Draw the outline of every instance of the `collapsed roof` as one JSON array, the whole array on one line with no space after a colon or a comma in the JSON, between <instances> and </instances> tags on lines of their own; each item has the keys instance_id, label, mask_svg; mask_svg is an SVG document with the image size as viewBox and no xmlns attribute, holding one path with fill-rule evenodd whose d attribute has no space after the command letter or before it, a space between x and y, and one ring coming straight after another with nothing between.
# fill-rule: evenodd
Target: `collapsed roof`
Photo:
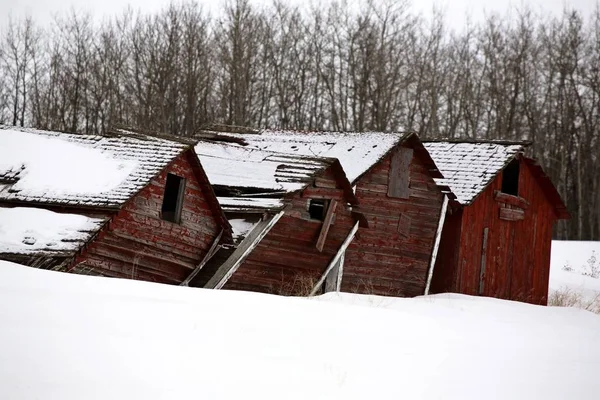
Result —
<instances>
[{"instance_id":1,"label":"collapsed roof","mask_svg":"<svg viewBox=\"0 0 600 400\"><path fill-rule=\"evenodd\" d=\"M214 187L222 207L227 211L243 211L247 212L282 209L284 203L283 198L288 194L297 192L302 190L312 183L315 178L331 168L348 198L350 203L356 203L356 199L345 173L337 159L296 154L292 155L266 150L251 146L244 146L234 143L203 140L196 145L195 150L210 180Z\"/></svg>"},{"instance_id":2,"label":"collapsed roof","mask_svg":"<svg viewBox=\"0 0 600 400\"><path fill-rule=\"evenodd\" d=\"M106 218L91 218L83 215L59 213L39 208L25 207L16 207L12 208L0 208L0 253L3 259L7 259L42 268L62 266L61 259L68 263L74 255L96 235L106 221Z\"/></svg>"},{"instance_id":3,"label":"collapsed roof","mask_svg":"<svg viewBox=\"0 0 600 400\"><path fill-rule=\"evenodd\" d=\"M241 145L247 145L255 149L276 153L312 157L320 157L335 158L339 160L345 170L348 180L353 184L392 149L406 139L411 134L399 133L367 132L313 132L262 130L255 133L241 133L212 131L201 132L201 137L217 140L234 141Z\"/></svg>"}]
</instances>

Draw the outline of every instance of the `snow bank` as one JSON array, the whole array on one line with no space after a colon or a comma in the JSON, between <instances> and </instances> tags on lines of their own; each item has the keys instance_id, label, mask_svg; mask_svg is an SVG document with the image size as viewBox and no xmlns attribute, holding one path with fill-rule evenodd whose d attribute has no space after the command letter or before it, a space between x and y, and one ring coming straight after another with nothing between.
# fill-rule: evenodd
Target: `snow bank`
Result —
<instances>
[{"instance_id":1,"label":"snow bank","mask_svg":"<svg viewBox=\"0 0 600 400\"><path fill-rule=\"evenodd\" d=\"M591 272L589 261L594 254L596 258L595 263L600 271L600 242L582 241L560 241L554 240L552 244L551 260L550 281L549 287L551 292L554 291L567 289L581 295L583 301L591 301L600 296L600 275L597 279L583 274Z\"/></svg>"},{"instance_id":2,"label":"snow bank","mask_svg":"<svg viewBox=\"0 0 600 400\"><path fill-rule=\"evenodd\" d=\"M329 295L313 300L237 292L203 290L114 279L81 276L31 269L0 261L0 398L34 399L243 399L512 399L596 399L600 390L597 372L600 367L600 317L583 310L541 307L498 300L452 295L399 299L351 295Z\"/></svg>"},{"instance_id":3,"label":"snow bank","mask_svg":"<svg viewBox=\"0 0 600 400\"><path fill-rule=\"evenodd\" d=\"M99 229L103 220L72 214L62 214L42 209L17 207L15 208L0 208L0 253L9 253L28 254L43 250L48 251L74 251L95 232Z\"/></svg>"}]
</instances>

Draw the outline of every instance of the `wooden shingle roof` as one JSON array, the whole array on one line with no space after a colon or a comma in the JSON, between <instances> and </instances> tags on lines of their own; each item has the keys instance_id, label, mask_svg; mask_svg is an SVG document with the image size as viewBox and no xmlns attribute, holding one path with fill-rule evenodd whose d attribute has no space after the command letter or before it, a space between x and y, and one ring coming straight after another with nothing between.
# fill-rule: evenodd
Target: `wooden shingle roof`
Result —
<instances>
[{"instance_id":1,"label":"wooden shingle roof","mask_svg":"<svg viewBox=\"0 0 600 400\"><path fill-rule=\"evenodd\" d=\"M524 144L493 142L468 142L436 141L423 143L444 177L435 180L438 185L449 187L459 203L463 205L469 205L490 183L503 168L518 154L524 150Z\"/></svg>"},{"instance_id":2,"label":"wooden shingle roof","mask_svg":"<svg viewBox=\"0 0 600 400\"><path fill-rule=\"evenodd\" d=\"M283 207L283 197L288 194L300 191L307 187L315 178L331 168L346 193L350 203L356 203L356 199L345 173L338 160L332 158L280 153L251 146L243 146L235 143L216 141L202 140L195 146L195 150L218 196L222 207L227 211L238 210L242 211L261 210L275 210Z\"/></svg>"},{"instance_id":3,"label":"wooden shingle roof","mask_svg":"<svg viewBox=\"0 0 600 400\"><path fill-rule=\"evenodd\" d=\"M282 154L315 157L337 158L343 167L349 181L353 184L367 171L388 153L392 149L411 135L404 133L365 132L315 132L267 130L260 130L253 133L243 133L216 131L204 131L200 133L201 137L235 141L239 144L246 145L256 149Z\"/></svg>"},{"instance_id":4,"label":"wooden shingle roof","mask_svg":"<svg viewBox=\"0 0 600 400\"><path fill-rule=\"evenodd\" d=\"M116 131L109 135L86 135L44 131L2 126L0 130L0 200L81 207L118 208L131 197L144 187L177 156L190 147L187 143L123 131Z\"/></svg>"}]
</instances>

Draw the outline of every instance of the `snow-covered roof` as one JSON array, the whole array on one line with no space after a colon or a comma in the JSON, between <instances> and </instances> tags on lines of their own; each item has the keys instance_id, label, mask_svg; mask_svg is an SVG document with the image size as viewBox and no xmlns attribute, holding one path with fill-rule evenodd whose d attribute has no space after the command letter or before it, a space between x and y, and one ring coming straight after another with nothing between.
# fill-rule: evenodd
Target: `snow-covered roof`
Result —
<instances>
[{"instance_id":1,"label":"snow-covered roof","mask_svg":"<svg viewBox=\"0 0 600 400\"><path fill-rule=\"evenodd\" d=\"M439 185L449 187L459 203L468 206L488 185L501 170L519 153L523 151L523 144L492 142L462 142L436 141L423 143L444 177L435 181Z\"/></svg>"},{"instance_id":2,"label":"snow-covered roof","mask_svg":"<svg viewBox=\"0 0 600 400\"><path fill-rule=\"evenodd\" d=\"M98 218L92 218L82 215L58 213L40 208L20 207L13 208L0 208L0 253L23 254L49 254L57 252L63 253L76 251L90 239L92 235L100 229L105 220Z\"/></svg>"},{"instance_id":3,"label":"snow-covered roof","mask_svg":"<svg viewBox=\"0 0 600 400\"><path fill-rule=\"evenodd\" d=\"M113 208L118 207L144 187L177 156L190 146L185 143L123 131L117 131L113 134L104 136L61 133L2 126L0 130L0 200L8 200L76 206L88 206Z\"/></svg>"},{"instance_id":4,"label":"snow-covered roof","mask_svg":"<svg viewBox=\"0 0 600 400\"><path fill-rule=\"evenodd\" d=\"M374 165L395 146L403 141L409 134L402 133L364 132L310 132L263 130L257 133L237 133L206 131L202 134L226 137L230 137L255 148L268 151L293 155L336 158L340 161L350 182L353 183Z\"/></svg>"},{"instance_id":5,"label":"snow-covered roof","mask_svg":"<svg viewBox=\"0 0 600 400\"><path fill-rule=\"evenodd\" d=\"M272 198L250 197L218 197L218 201L225 212L242 212L247 213L279 210L283 208L284 202L282 198Z\"/></svg>"},{"instance_id":6,"label":"snow-covered roof","mask_svg":"<svg viewBox=\"0 0 600 400\"><path fill-rule=\"evenodd\" d=\"M332 159L312 157L301 155L290 155L264 150L250 146L243 146L236 144L201 141L196 145L195 150L198 155L211 183L218 186L259 189L268 192L274 192L290 193L303 189L314 178L315 174L323 171L336 161Z\"/></svg>"}]
</instances>

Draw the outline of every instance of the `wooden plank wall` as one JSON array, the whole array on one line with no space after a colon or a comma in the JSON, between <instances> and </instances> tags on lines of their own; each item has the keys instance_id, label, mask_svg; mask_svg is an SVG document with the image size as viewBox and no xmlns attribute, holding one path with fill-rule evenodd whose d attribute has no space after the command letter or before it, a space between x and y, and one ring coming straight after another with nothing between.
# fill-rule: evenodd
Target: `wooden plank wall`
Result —
<instances>
[{"instance_id":1,"label":"wooden plank wall","mask_svg":"<svg viewBox=\"0 0 600 400\"><path fill-rule=\"evenodd\" d=\"M288 295L308 295L329 264L353 225L354 220L344 198L343 190L337 187L335 179L331 171L327 171L317 182L318 187L308 187L301 193L292 195L290 205L285 214L233 275L223 289L243 290ZM323 221L307 220L308 203L310 198L319 199L334 199L338 201L333 222L329 229L321 252L317 248L317 241L323 225Z\"/></svg>"},{"instance_id":2,"label":"wooden plank wall","mask_svg":"<svg viewBox=\"0 0 600 400\"><path fill-rule=\"evenodd\" d=\"M524 211L522 219L514 220L502 219L507 213L500 213L502 208L512 207L512 205L495 199L495 192L501 189L502 177L500 173L486 190L477 198L473 204L463 209L460 236L453 234L456 229L456 222L449 221L442 238L441 250L444 255L437 264L434 274L434 293L449 291L472 295L480 295L539 304L547 304L552 228L557 216L526 163L520 162L519 196L525 199L529 204ZM481 268L484 253L485 255L485 272L483 276L483 291L480 292ZM484 250L484 230L488 228L487 243ZM453 276L452 282L448 279Z\"/></svg>"},{"instance_id":3,"label":"wooden plank wall","mask_svg":"<svg viewBox=\"0 0 600 400\"><path fill-rule=\"evenodd\" d=\"M519 195L529 201L529 205L525 212L525 220L515 222L513 272L510 299L525 301L535 304L547 305L550 267L550 258L553 227L557 219L553 206L543 193L542 189L535 178L530 167L521 161L521 172L519 186Z\"/></svg>"},{"instance_id":4,"label":"wooden plank wall","mask_svg":"<svg viewBox=\"0 0 600 400\"><path fill-rule=\"evenodd\" d=\"M409 185L408 198L392 197L388 196L388 179L394 153L392 152L383 159L361 178L355 191L360 204L356 209L364 214L369 224L369 228L360 228L355 239L350 246L345 261L342 291L395 296L415 296L423 294L426 282L430 258L442 204L443 196L424 164L416 155L412 156L409 167ZM412 150L406 145L405 149Z\"/></svg>"},{"instance_id":5,"label":"wooden plank wall","mask_svg":"<svg viewBox=\"0 0 600 400\"><path fill-rule=\"evenodd\" d=\"M128 201L112 220L107 231L102 233L74 263L83 263L106 276L175 284L181 283L202 259L220 230L185 154L183 154L151 181L149 185ZM167 173L173 173L186 179L185 194L180 224L164 221L159 217L162 204Z\"/></svg>"}]
</instances>

